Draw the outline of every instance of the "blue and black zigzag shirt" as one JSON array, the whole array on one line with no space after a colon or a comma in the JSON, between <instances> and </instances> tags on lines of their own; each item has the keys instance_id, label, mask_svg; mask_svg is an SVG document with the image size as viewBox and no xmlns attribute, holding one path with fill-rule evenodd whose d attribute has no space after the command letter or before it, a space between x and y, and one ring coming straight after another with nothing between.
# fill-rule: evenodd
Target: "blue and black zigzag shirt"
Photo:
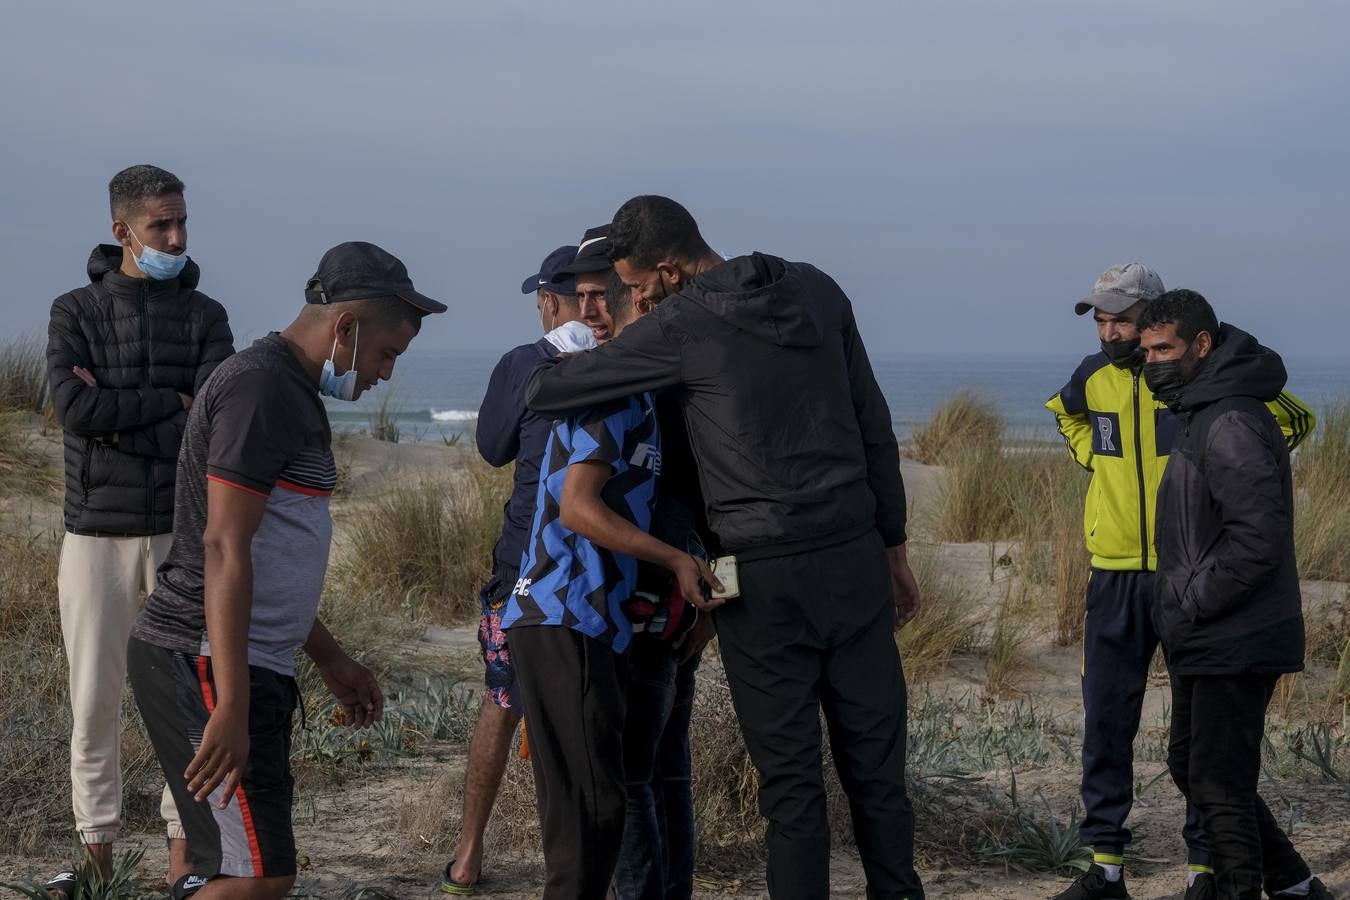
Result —
<instances>
[{"instance_id":1,"label":"blue and black zigzag shirt","mask_svg":"<svg viewBox=\"0 0 1350 900\"><path fill-rule=\"evenodd\" d=\"M542 625L564 625L607 644L617 653L625 651L633 634L623 606L633 593L637 577L637 560L597 546L564 527L560 518L560 505L568 466L595 460L610 465L611 475L601 491L605 505L643 530L649 531L655 498L655 486L661 463L660 436L650 393L604 404L554 424L543 457L531 533L519 567L521 577L503 612L502 628Z\"/></svg>"}]
</instances>

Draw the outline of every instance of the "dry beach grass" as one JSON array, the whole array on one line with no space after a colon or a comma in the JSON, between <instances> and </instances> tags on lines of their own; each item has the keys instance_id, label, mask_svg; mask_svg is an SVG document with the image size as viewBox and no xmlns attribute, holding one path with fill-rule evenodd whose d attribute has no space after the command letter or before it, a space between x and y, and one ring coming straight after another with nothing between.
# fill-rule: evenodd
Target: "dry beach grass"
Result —
<instances>
[{"instance_id":1,"label":"dry beach grass","mask_svg":"<svg viewBox=\"0 0 1350 900\"><path fill-rule=\"evenodd\" d=\"M898 637L910 684L910 783L918 817L917 847L933 896L1020 897L1050 895L1084 859L1074 831L1081 712L1076 675L1087 559L1081 545L1081 499L1087 478L1059 447L1007 449L993 419L978 416L979 398L961 397L925 429L927 467L904 463L918 506L911 553L925 598L923 613ZM302 867L297 897L422 897L454 845L464 753L480 694L472 620L510 475L475 463L470 452L433 441L414 446L355 436L338 451L350 489L334 507L339 534L322 613L347 646L382 673L394 709L380 728L356 735L337 725L314 673L301 671L309 728L296 733L297 831ZM46 426L32 390L16 390L0 419L0 882L51 873L71 857L65 670L54 589L59 543L59 434ZM1345 586L1346 509L1350 508L1350 412L1325 409L1315 439L1297 455L1299 553L1307 574L1325 581L1307 584L1309 671L1285 683L1271 713L1264 791L1316 868L1344 889L1350 873L1340 851L1350 830L1350 605ZM739 735L715 652L701 668L693 731L700 842L698 896L762 897L761 824L755 802L755 777ZM1163 768L1167 707L1165 672L1151 681L1140 740L1131 890L1140 898L1176 894L1181 806ZM492 828L489 872L496 897L536 897L541 870L529 763L513 758ZM145 853L128 890L154 892L165 858L156 820L157 773L129 698L124 706L128 848ZM833 873L839 896L862 896L862 870L848 846L847 802L832 774L827 783L837 847ZM8 384L7 361L32 357L0 346L0 385Z\"/></svg>"}]
</instances>

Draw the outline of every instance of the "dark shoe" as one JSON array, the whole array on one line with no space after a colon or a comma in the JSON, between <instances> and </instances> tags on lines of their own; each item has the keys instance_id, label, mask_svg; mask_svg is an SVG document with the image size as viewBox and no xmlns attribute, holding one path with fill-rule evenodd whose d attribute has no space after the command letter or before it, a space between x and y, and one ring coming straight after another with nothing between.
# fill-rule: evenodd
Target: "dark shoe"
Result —
<instances>
[{"instance_id":1,"label":"dark shoe","mask_svg":"<svg viewBox=\"0 0 1350 900\"><path fill-rule=\"evenodd\" d=\"M1294 894L1282 892L1269 895L1276 900L1283 898L1287 900L1335 900L1335 897L1320 879L1313 877L1309 885L1309 890L1307 894Z\"/></svg>"},{"instance_id":2,"label":"dark shoe","mask_svg":"<svg viewBox=\"0 0 1350 900\"><path fill-rule=\"evenodd\" d=\"M1317 878L1313 878L1310 885L1309 892L1306 896L1308 900L1335 900L1335 895ZM1287 895L1276 895L1282 897Z\"/></svg>"},{"instance_id":3,"label":"dark shoe","mask_svg":"<svg viewBox=\"0 0 1350 900\"><path fill-rule=\"evenodd\" d=\"M43 888L52 895L58 895L65 898L73 898L78 884L78 878L75 872L67 871L56 875L44 884Z\"/></svg>"},{"instance_id":4,"label":"dark shoe","mask_svg":"<svg viewBox=\"0 0 1350 900\"><path fill-rule=\"evenodd\" d=\"M1194 881L1187 889L1184 895L1184 900L1217 900L1217 886L1213 874L1199 873Z\"/></svg>"},{"instance_id":5,"label":"dark shoe","mask_svg":"<svg viewBox=\"0 0 1350 900\"><path fill-rule=\"evenodd\" d=\"M1128 900L1129 896L1123 875L1119 880L1113 882L1106 879L1104 870L1094 862L1087 872L1074 881L1072 885L1064 891L1054 896L1053 900Z\"/></svg>"}]
</instances>

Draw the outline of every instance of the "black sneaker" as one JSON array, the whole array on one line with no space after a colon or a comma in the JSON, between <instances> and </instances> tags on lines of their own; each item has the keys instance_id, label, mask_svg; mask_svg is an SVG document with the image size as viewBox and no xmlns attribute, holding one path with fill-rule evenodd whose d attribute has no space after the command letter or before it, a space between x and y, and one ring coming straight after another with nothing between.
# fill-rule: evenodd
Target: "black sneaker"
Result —
<instances>
[{"instance_id":1,"label":"black sneaker","mask_svg":"<svg viewBox=\"0 0 1350 900\"><path fill-rule=\"evenodd\" d=\"M79 880L75 872L67 871L58 874L47 881L43 887L48 893L59 898L73 898L79 885Z\"/></svg>"},{"instance_id":2,"label":"black sneaker","mask_svg":"<svg viewBox=\"0 0 1350 900\"><path fill-rule=\"evenodd\" d=\"M1217 887L1214 875L1207 873L1198 873L1196 879L1187 889L1184 895L1184 900L1217 900Z\"/></svg>"},{"instance_id":3,"label":"black sneaker","mask_svg":"<svg viewBox=\"0 0 1350 900\"><path fill-rule=\"evenodd\" d=\"M1306 896L1307 900L1335 900L1335 895L1317 878L1313 878L1310 884L1309 892ZM1280 894L1276 897L1286 897L1291 895Z\"/></svg>"},{"instance_id":4,"label":"black sneaker","mask_svg":"<svg viewBox=\"0 0 1350 900\"><path fill-rule=\"evenodd\" d=\"M1122 878L1115 881L1108 881L1105 875L1105 871L1101 866L1093 863L1087 872L1074 881L1072 885L1064 891L1054 896L1053 900L1130 900L1122 873Z\"/></svg>"}]
</instances>

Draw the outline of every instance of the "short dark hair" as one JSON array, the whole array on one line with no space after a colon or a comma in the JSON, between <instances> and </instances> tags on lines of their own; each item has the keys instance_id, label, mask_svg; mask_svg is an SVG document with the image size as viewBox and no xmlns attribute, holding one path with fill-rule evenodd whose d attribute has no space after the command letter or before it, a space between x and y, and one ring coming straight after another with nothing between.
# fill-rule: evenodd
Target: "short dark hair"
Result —
<instances>
[{"instance_id":1,"label":"short dark hair","mask_svg":"<svg viewBox=\"0 0 1350 900\"><path fill-rule=\"evenodd\" d=\"M129 167L117 173L110 181L109 188L111 214L115 218L121 218L140 208L146 198L184 193L185 186L181 180L167 170L148 164L142 164Z\"/></svg>"},{"instance_id":2,"label":"short dark hair","mask_svg":"<svg viewBox=\"0 0 1350 900\"><path fill-rule=\"evenodd\" d=\"M684 207L675 201L659 195L640 195L623 204L615 215L608 233L608 256L611 261L629 260L634 266L651 269L663 259L671 258L686 261L695 260L711 252L699 231L696 221Z\"/></svg>"},{"instance_id":3,"label":"short dark hair","mask_svg":"<svg viewBox=\"0 0 1350 900\"><path fill-rule=\"evenodd\" d=\"M381 329L394 329L406 324L412 325L415 336L420 331L420 326L426 313L415 306L397 297L385 297L383 298L338 302L330 305L341 311L352 310L360 321L370 323Z\"/></svg>"},{"instance_id":4,"label":"short dark hair","mask_svg":"<svg viewBox=\"0 0 1350 900\"><path fill-rule=\"evenodd\" d=\"M1206 298L1197 292L1189 289L1175 289L1164 293L1146 305L1138 323L1139 331L1155 328L1165 324L1175 324L1178 337L1190 344L1202 332L1208 332L1214 340L1218 338L1219 324L1216 314Z\"/></svg>"},{"instance_id":5,"label":"short dark hair","mask_svg":"<svg viewBox=\"0 0 1350 900\"><path fill-rule=\"evenodd\" d=\"M626 321L631 315L633 308L633 291L622 279L615 270L610 269L605 301L607 310L612 318Z\"/></svg>"}]
</instances>

